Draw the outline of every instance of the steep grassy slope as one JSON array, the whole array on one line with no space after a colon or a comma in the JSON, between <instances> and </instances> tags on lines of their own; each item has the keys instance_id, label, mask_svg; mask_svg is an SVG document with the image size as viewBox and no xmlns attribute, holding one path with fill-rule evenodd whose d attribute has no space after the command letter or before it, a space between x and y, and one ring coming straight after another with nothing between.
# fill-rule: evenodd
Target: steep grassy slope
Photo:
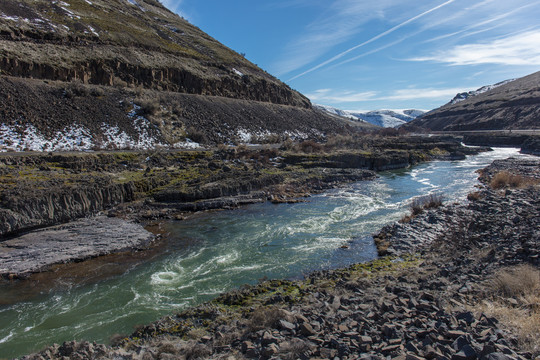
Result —
<instances>
[{"instance_id":1,"label":"steep grassy slope","mask_svg":"<svg viewBox=\"0 0 540 360\"><path fill-rule=\"evenodd\" d=\"M410 129L418 127L436 131L500 130L507 129L540 129L540 72L527 76L510 82L504 85L454 104L448 104L432 111L403 126Z\"/></svg>"},{"instance_id":2,"label":"steep grassy slope","mask_svg":"<svg viewBox=\"0 0 540 360\"><path fill-rule=\"evenodd\" d=\"M145 88L264 101L282 104L309 107L309 101L304 97L251 63L237 53L224 46L191 24L169 11L156 1L99 0L93 1L77 0L55 1L25 1L3 0L0 4L0 26L1 46L0 63L3 73L7 75L66 81L79 80L84 83L104 85L141 86Z\"/></svg>"},{"instance_id":3,"label":"steep grassy slope","mask_svg":"<svg viewBox=\"0 0 540 360\"><path fill-rule=\"evenodd\" d=\"M107 0L24 1L3 0L0 4L0 150L81 150L95 148L124 148L145 149L157 147L190 147L200 143L250 142L254 137L297 138L320 137L327 133L348 131L345 125L328 116L312 110L309 100L283 83L153 0Z\"/></svg>"}]
</instances>

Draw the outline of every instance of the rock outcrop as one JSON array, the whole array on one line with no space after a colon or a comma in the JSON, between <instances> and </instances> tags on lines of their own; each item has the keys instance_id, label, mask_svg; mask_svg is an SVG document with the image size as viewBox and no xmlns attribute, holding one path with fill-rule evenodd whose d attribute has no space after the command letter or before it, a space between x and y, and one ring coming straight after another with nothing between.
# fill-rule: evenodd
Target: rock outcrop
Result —
<instances>
[{"instance_id":1,"label":"rock outcrop","mask_svg":"<svg viewBox=\"0 0 540 360\"><path fill-rule=\"evenodd\" d=\"M118 218L110 218L103 216L83 219L68 224L31 232L20 237L0 242L0 277L12 279L26 277L33 273L47 270L51 265L83 260L94 257L106 255L117 252L128 251L143 249L156 237L143 228L141 224L130 223Z\"/></svg>"}]
</instances>

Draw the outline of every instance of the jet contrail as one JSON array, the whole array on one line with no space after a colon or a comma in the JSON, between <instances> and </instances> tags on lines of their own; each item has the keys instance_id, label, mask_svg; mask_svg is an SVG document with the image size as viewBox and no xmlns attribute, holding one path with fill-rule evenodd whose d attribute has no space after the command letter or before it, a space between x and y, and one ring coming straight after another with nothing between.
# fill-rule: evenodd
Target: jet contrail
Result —
<instances>
[{"instance_id":1,"label":"jet contrail","mask_svg":"<svg viewBox=\"0 0 540 360\"><path fill-rule=\"evenodd\" d=\"M357 49L373 42L385 36L406 25L430 13L456 1L457 0L449 0L437 6L403 22L380 34L368 40L345 51L320 64L319 64L292 78L287 81L291 81L303 76L320 68L336 60Z\"/></svg>"}]
</instances>

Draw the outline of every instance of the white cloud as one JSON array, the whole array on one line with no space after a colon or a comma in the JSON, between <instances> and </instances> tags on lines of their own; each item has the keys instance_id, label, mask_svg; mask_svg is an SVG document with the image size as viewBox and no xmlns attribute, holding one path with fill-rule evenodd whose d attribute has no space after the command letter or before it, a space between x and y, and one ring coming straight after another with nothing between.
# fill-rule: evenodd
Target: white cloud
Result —
<instances>
[{"instance_id":1,"label":"white cloud","mask_svg":"<svg viewBox=\"0 0 540 360\"><path fill-rule=\"evenodd\" d=\"M452 65L468 65L489 64L512 65L540 65L540 30L535 30L497 39L486 42L471 44L459 45L447 50L441 50L429 56L409 59L413 61L431 61L451 64Z\"/></svg>"}]
</instances>

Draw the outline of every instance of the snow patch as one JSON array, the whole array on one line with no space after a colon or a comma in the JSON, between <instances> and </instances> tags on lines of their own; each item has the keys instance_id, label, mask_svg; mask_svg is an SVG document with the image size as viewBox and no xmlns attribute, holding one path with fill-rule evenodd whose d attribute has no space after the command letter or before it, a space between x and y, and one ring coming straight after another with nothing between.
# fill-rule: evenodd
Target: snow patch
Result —
<instances>
[{"instance_id":1,"label":"snow patch","mask_svg":"<svg viewBox=\"0 0 540 360\"><path fill-rule=\"evenodd\" d=\"M235 68L232 68L232 71L237 75L241 77L245 75L244 74Z\"/></svg>"},{"instance_id":2,"label":"snow patch","mask_svg":"<svg viewBox=\"0 0 540 360\"><path fill-rule=\"evenodd\" d=\"M15 16L9 16L4 14L0 14L0 18L6 20L15 21L13 22L23 21L27 22L30 20L22 18Z\"/></svg>"},{"instance_id":3,"label":"snow patch","mask_svg":"<svg viewBox=\"0 0 540 360\"><path fill-rule=\"evenodd\" d=\"M92 137L89 130L81 126L73 125L61 131L56 132L52 137L48 138L44 136L32 125L24 126L14 125L14 126L3 124L0 127L0 151L66 151L77 150L77 151L89 149L92 145Z\"/></svg>"},{"instance_id":4,"label":"snow patch","mask_svg":"<svg viewBox=\"0 0 540 360\"><path fill-rule=\"evenodd\" d=\"M141 10L146 12L146 9L136 1L134 0L127 0L129 3L133 5L138 7Z\"/></svg>"},{"instance_id":5,"label":"snow patch","mask_svg":"<svg viewBox=\"0 0 540 360\"><path fill-rule=\"evenodd\" d=\"M201 145L199 143L195 142L190 139L185 139L185 141L175 143L173 146L173 148L180 149L196 149L201 148Z\"/></svg>"},{"instance_id":6,"label":"snow patch","mask_svg":"<svg viewBox=\"0 0 540 360\"><path fill-rule=\"evenodd\" d=\"M95 30L93 27L89 26L88 27L89 29L94 35L99 37L99 35Z\"/></svg>"},{"instance_id":7,"label":"snow patch","mask_svg":"<svg viewBox=\"0 0 540 360\"><path fill-rule=\"evenodd\" d=\"M252 134L246 130L244 129L240 129L236 131L238 132L237 133L240 141L244 143L248 143L250 142L252 138Z\"/></svg>"}]
</instances>

